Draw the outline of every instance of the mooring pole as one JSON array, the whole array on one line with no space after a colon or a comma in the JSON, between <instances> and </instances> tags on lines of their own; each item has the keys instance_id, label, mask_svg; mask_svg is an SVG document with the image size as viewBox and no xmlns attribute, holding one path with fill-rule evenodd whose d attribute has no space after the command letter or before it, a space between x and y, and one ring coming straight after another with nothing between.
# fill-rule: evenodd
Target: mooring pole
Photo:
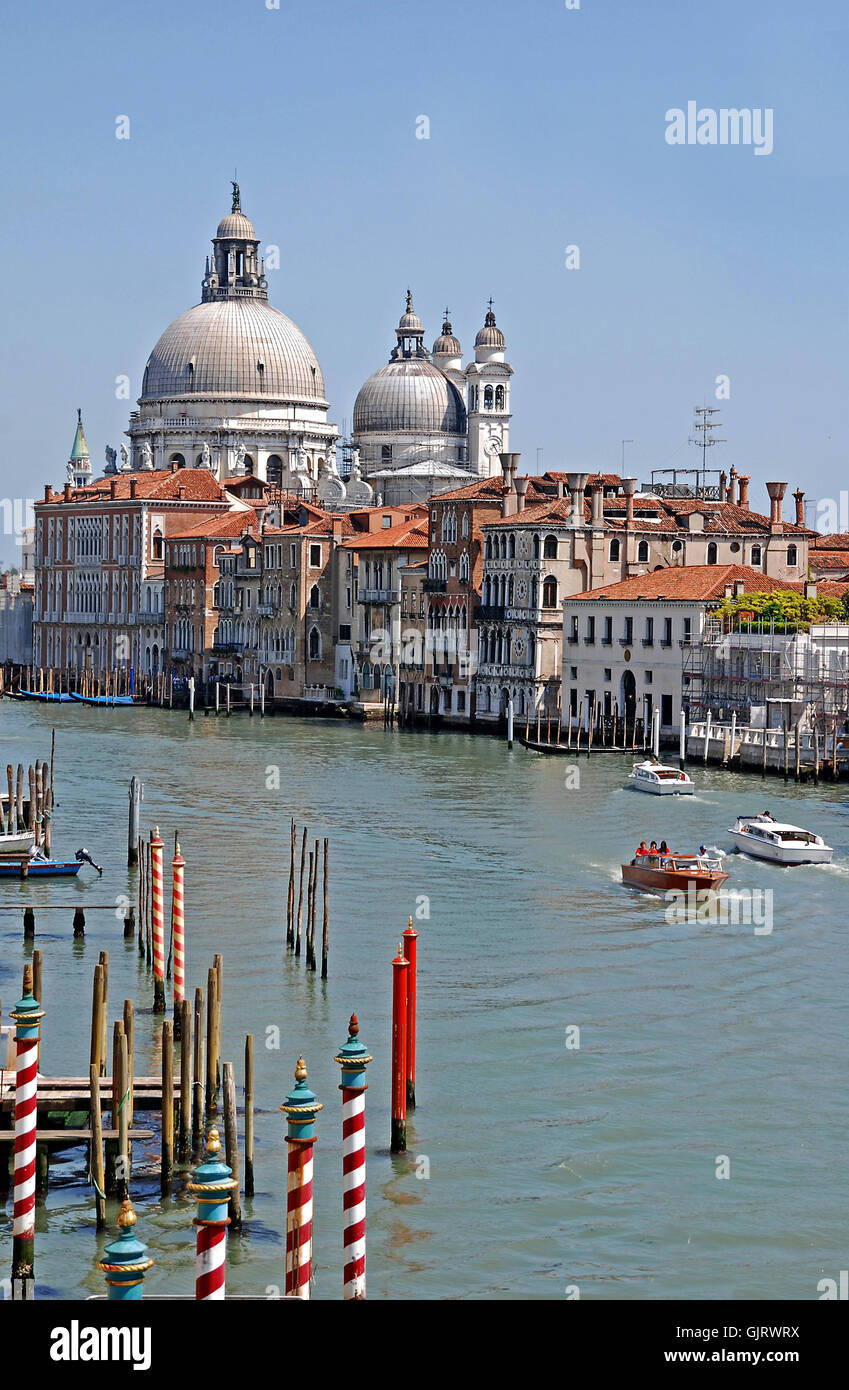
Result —
<instances>
[{"instance_id":1,"label":"mooring pole","mask_svg":"<svg viewBox=\"0 0 849 1390\"><path fill-rule=\"evenodd\" d=\"M304 1058L299 1057L295 1072L295 1086L280 1109L288 1116L288 1130L286 1138L288 1153L285 1276L285 1294L306 1300L310 1299L313 1198L313 1152L315 1140L315 1117L323 1107L307 1084L307 1070Z\"/></svg>"},{"instance_id":2,"label":"mooring pole","mask_svg":"<svg viewBox=\"0 0 849 1390\"><path fill-rule=\"evenodd\" d=\"M198 1203L198 1213L194 1222L197 1232L196 1261L196 1301L223 1300L225 1296L225 1269L227 1229L230 1223L228 1212L229 1194L234 1185L230 1168L218 1159L221 1147L218 1130L213 1126L210 1130L206 1147L205 1161L195 1170L187 1187Z\"/></svg>"},{"instance_id":3,"label":"mooring pole","mask_svg":"<svg viewBox=\"0 0 849 1390\"><path fill-rule=\"evenodd\" d=\"M392 1053L391 1064L392 1090L391 1133L390 1149L392 1153L406 1152L406 1099L407 1047L406 1043L407 1023L407 982L409 963L403 953L403 944L399 942L397 957L393 961Z\"/></svg>"},{"instance_id":4,"label":"mooring pole","mask_svg":"<svg viewBox=\"0 0 849 1390\"><path fill-rule=\"evenodd\" d=\"M23 996L9 1016L15 1021L16 1061L14 1156L14 1189L12 1287L12 1300L28 1301L34 1298L35 1171L36 1166L37 1086L37 1061L41 1018L45 1017L32 993L32 966L26 964L23 976Z\"/></svg>"},{"instance_id":5,"label":"mooring pole","mask_svg":"<svg viewBox=\"0 0 849 1390\"><path fill-rule=\"evenodd\" d=\"M129 794L128 856L128 867L134 867L138 865L139 818L140 812L140 781L137 776L133 776L130 783Z\"/></svg>"},{"instance_id":6,"label":"mooring pole","mask_svg":"<svg viewBox=\"0 0 849 1390\"><path fill-rule=\"evenodd\" d=\"M147 1247L138 1240L135 1234L136 1214L128 1198L122 1203L117 1221L118 1237L105 1246L103 1261L97 1261L97 1267L105 1274L108 1291L107 1298L111 1301L141 1301L145 1273L154 1263L153 1259L147 1257Z\"/></svg>"},{"instance_id":7,"label":"mooring pole","mask_svg":"<svg viewBox=\"0 0 849 1390\"><path fill-rule=\"evenodd\" d=\"M343 1143L343 1300L365 1299L366 1294L366 1200L365 1115L366 1067L373 1058L359 1040L359 1025L355 1013L350 1018L348 1039L334 1059L342 1069Z\"/></svg>"}]
</instances>

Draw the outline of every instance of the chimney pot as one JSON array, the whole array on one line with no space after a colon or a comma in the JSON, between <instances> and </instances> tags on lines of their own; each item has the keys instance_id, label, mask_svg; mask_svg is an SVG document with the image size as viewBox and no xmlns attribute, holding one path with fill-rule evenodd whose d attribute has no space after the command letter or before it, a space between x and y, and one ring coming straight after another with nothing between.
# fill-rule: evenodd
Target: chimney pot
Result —
<instances>
[{"instance_id":1,"label":"chimney pot","mask_svg":"<svg viewBox=\"0 0 849 1390\"><path fill-rule=\"evenodd\" d=\"M813 599L817 597L817 583L814 581L806 581L804 584L804 597Z\"/></svg>"},{"instance_id":2,"label":"chimney pot","mask_svg":"<svg viewBox=\"0 0 849 1390\"><path fill-rule=\"evenodd\" d=\"M633 525L634 515L634 495L636 491L638 479L634 477L629 477L621 479L623 492L627 500L626 529L629 529Z\"/></svg>"},{"instance_id":3,"label":"chimney pot","mask_svg":"<svg viewBox=\"0 0 849 1390\"><path fill-rule=\"evenodd\" d=\"M113 499L116 497L117 480L113 477L110 481L110 498Z\"/></svg>"},{"instance_id":4,"label":"chimney pot","mask_svg":"<svg viewBox=\"0 0 849 1390\"><path fill-rule=\"evenodd\" d=\"M748 510L749 504L748 492L750 480L750 476L741 474L738 476L739 492L739 506Z\"/></svg>"},{"instance_id":5,"label":"chimney pot","mask_svg":"<svg viewBox=\"0 0 849 1390\"><path fill-rule=\"evenodd\" d=\"M66 482L64 486L63 493L64 499L66 502L71 500L71 486L70 482Z\"/></svg>"},{"instance_id":6,"label":"chimney pot","mask_svg":"<svg viewBox=\"0 0 849 1390\"><path fill-rule=\"evenodd\" d=\"M803 490L797 488L793 494L795 505L795 523L800 526L804 526L804 500L805 494Z\"/></svg>"},{"instance_id":7,"label":"chimney pot","mask_svg":"<svg viewBox=\"0 0 849 1390\"><path fill-rule=\"evenodd\" d=\"M52 500L52 489L50 484L44 484L44 501L48 502Z\"/></svg>"},{"instance_id":8,"label":"chimney pot","mask_svg":"<svg viewBox=\"0 0 849 1390\"><path fill-rule=\"evenodd\" d=\"M525 510L526 495L530 481L529 477L515 478L516 504L516 512L521 512Z\"/></svg>"},{"instance_id":9,"label":"chimney pot","mask_svg":"<svg viewBox=\"0 0 849 1390\"><path fill-rule=\"evenodd\" d=\"M135 499L137 495L137 479L131 477L130 482L130 498Z\"/></svg>"},{"instance_id":10,"label":"chimney pot","mask_svg":"<svg viewBox=\"0 0 849 1390\"><path fill-rule=\"evenodd\" d=\"M743 579L734 580L733 591L735 596L739 596L745 592L745 583Z\"/></svg>"},{"instance_id":11,"label":"chimney pot","mask_svg":"<svg viewBox=\"0 0 849 1390\"><path fill-rule=\"evenodd\" d=\"M775 532L780 532L782 528L782 502L788 486L786 482L774 482L766 482L767 489L771 504L771 529Z\"/></svg>"}]
</instances>

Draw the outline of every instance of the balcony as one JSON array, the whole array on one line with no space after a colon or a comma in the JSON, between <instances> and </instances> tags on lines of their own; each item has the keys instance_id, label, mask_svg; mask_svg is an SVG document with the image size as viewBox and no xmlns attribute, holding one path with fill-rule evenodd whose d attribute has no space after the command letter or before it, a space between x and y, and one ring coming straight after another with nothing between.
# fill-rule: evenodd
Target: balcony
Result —
<instances>
[{"instance_id":1,"label":"balcony","mask_svg":"<svg viewBox=\"0 0 849 1390\"><path fill-rule=\"evenodd\" d=\"M625 647L634 646L634 640L633 635L626 635L618 639L620 646Z\"/></svg>"},{"instance_id":2,"label":"balcony","mask_svg":"<svg viewBox=\"0 0 849 1390\"><path fill-rule=\"evenodd\" d=\"M579 634L570 634L567 638L567 643L570 645L577 645L579 642Z\"/></svg>"},{"instance_id":3,"label":"balcony","mask_svg":"<svg viewBox=\"0 0 849 1390\"><path fill-rule=\"evenodd\" d=\"M653 648L655 644L653 638L646 637L646 638L641 639L641 645L645 648Z\"/></svg>"},{"instance_id":4,"label":"balcony","mask_svg":"<svg viewBox=\"0 0 849 1390\"><path fill-rule=\"evenodd\" d=\"M269 617L274 616L275 610L274 605L270 603L257 603L255 606L255 611L258 616L263 617Z\"/></svg>"},{"instance_id":5,"label":"balcony","mask_svg":"<svg viewBox=\"0 0 849 1390\"><path fill-rule=\"evenodd\" d=\"M365 602L369 603L400 604L401 593L400 589L388 588L375 588L363 589L357 588L357 601L361 603Z\"/></svg>"},{"instance_id":6,"label":"balcony","mask_svg":"<svg viewBox=\"0 0 849 1390\"><path fill-rule=\"evenodd\" d=\"M243 644L234 642L219 642L217 641L212 643L212 651L219 653L226 653L241 657L243 650Z\"/></svg>"}]
</instances>

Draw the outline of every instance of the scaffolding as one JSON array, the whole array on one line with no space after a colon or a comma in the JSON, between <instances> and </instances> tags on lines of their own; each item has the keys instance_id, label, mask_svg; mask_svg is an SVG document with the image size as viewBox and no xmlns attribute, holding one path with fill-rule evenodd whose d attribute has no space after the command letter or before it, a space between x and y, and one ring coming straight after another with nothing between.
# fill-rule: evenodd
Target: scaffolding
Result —
<instances>
[{"instance_id":1,"label":"scaffolding","mask_svg":"<svg viewBox=\"0 0 849 1390\"><path fill-rule=\"evenodd\" d=\"M849 715L849 623L812 623L807 630L793 631L778 622L761 618L749 622L709 615L701 637L683 645L683 699L691 719L721 719L735 714L739 724L764 723L773 728L787 718L788 723L808 725L824 718L845 721Z\"/></svg>"}]
</instances>

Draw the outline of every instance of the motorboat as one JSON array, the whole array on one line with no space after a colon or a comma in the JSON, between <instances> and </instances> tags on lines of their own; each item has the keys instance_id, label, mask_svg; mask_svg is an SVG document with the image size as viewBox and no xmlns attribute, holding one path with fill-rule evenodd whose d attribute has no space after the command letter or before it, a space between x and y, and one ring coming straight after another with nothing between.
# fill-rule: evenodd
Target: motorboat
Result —
<instances>
[{"instance_id":1,"label":"motorboat","mask_svg":"<svg viewBox=\"0 0 849 1390\"><path fill-rule=\"evenodd\" d=\"M25 855L35 843L35 833L30 831L19 831L14 833L0 834L0 861L6 856L10 855L15 856Z\"/></svg>"},{"instance_id":2,"label":"motorboat","mask_svg":"<svg viewBox=\"0 0 849 1390\"><path fill-rule=\"evenodd\" d=\"M636 855L629 864L621 865L623 882L635 887L661 892L673 890L684 892L690 890L715 890L730 877L724 870L721 858L699 853L693 854L670 852L665 854L646 854Z\"/></svg>"},{"instance_id":3,"label":"motorboat","mask_svg":"<svg viewBox=\"0 0 849 1390\"><path fill-rule=\"evenodd\" d=\"M12 858L0 858L0 877L17 877L15 878L71 876L75 875L81 870L81 861L56 861L48 859L31 859L25 854Z\"/></svg>"},{"instance_id":4,"label":"motorboat","mask_svg":"<svg viewBox=\"0 0 849 1390\"><path fill-rule=\"evenodd\" d=\"M748 855L787 865L831 862L834 851L819 835L792 824L777 821L767 813L763 812L753 816L738 816L734 827L728 830L737 848Z\"/></svg>"},{"instance_id":5,"label":"motorboat","mask_svg":"<svg viewBox=\"0 0 849 1390\"><path fill-rule=\"evenodd\" d=\"M670 795L693 794L695 784L683 770L666 766L652 759L634 764L629 780L635 789L657 795Z\"/></svg>"}]
</instances>

